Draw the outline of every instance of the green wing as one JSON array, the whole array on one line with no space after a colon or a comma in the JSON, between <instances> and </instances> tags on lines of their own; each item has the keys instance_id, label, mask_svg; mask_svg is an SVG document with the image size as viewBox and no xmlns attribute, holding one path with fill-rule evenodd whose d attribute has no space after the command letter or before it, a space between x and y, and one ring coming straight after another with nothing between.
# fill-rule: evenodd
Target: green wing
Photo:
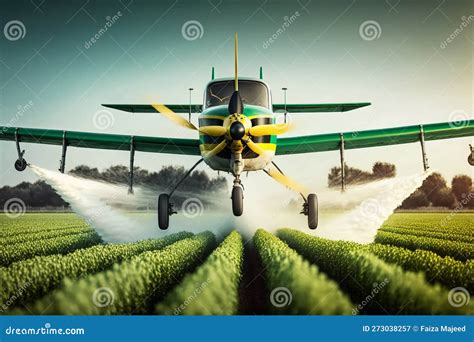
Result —
<instances>
[{"instance_id":1,"label":"green wing","mask_svg":"<svg viewBox=\"0 0 474 342\"><path fill-rule=\"evenodd\" d=\"M474 120L469 120L461 123L457 122L436 123L431 124L382 129L315 135L284 138L278 138L276 154L280 155L330 151L339 149L341 142L341 135L343 136L345 149L353 149L410 143L420 141L421 132L424 132L425 141L474 136Z\"/></svg>"},{"instance_id":2,"label":"green wing","mask_svg":"<svg viewBox=\"0 0 474 342\"><path fill-rule=\"evenodd\" d=\"M128 112L137 113L157 113L156 109L150 104L102 104L102 106ZM191 109L191 113L200 113L202 110L202 104L191 104L191 106L189 104L167 104L166 107L167 107L176 113L189 113L190 107Z\"/></svg>"},{"instance_id":3,"label":"green wing","mask_svg":"<svg viewBox=\"0 0 474 342\"><path fill-rule=\"evenodd\" d=\"M361 103L344 103L322 104L287 104L286 107L287 112L292 113L306 113L329 112L343 112L352 110L370 105L372 103L366 102ZM280 112L285 111L285 104L273 104L273 112Z\"/></svg>"},{"instance_id":4,"label":"green wing","mask_svg":"<svg viewBox=\"0 0 474 342\"><path fill-rule=\"evenodd\" d=\"M55 130L26 128L19 128L0 126L0 140L16 141L15 136L17 135L20 142L44 144L57 145L62 145L64 137L68 146L86 148L120 150L130 150L132 139L136 151L188 155L200 155L199 143L199 139L177 139L171 138L122 135Z\"/></svg>"}]
</instances>

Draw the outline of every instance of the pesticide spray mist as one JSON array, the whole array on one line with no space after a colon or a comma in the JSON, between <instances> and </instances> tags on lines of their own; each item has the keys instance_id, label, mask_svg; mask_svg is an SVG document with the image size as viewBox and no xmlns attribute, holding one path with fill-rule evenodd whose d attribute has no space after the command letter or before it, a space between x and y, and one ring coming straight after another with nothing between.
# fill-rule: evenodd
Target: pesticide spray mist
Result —
<instances>
[{"instance_id":1,"label":"pesticide spray mist","mask_svg":"<svg viewBox=\"0 0 474 342\"><path fill-rule=\"evenodd\" d=\"M70 204L73 210L90 224L106 242L129 242L147 238L155 238L182 230L196 232L211 230L221 239L232 229L237 229L249 240L257 228L263 228L273 231L283 227L293 228L322 237L338 240L348 240L363 243L372 242L379 227L393 212L422 182L428 174L424 173L405 177L399 177L351 187L346 193L342 194L338 191L326 190L318 193L321 210L319 228L311 232L307 227L306 217L298 214L295 210L288 210L286 202L273 194L263 200L262 193L246 192L244 214L237 218L232 215L229 198L221 194L211 196L205 200L213 202L212 209L205 207L195 194L185 194L186 199L178 210L180 214L171 217L169 231L160 231L157 226L157 219L155 210L144 213L130 212L130 207L146 208L156 201L158 190L136 187L133 195L128 195L126 186L85 179L48 170L32 165L32 170L54 188L61 197Z\"/></svg>"}]
</instances>

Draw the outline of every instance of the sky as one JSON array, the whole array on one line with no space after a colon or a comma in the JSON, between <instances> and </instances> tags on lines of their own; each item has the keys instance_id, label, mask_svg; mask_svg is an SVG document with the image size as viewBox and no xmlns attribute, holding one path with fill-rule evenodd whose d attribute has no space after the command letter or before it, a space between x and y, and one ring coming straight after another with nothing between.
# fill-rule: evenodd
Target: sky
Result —
<instances>
[{"instance_id":1,"label":"sky","mask_svg":"<svg viewBox=\"0 0 474 342\"><path fill-rule=\"evenodd\" d=\"M471 0L434 1L392 0L383 1L359 0L237 1L221 0L197 1L175 0L165 1L121 0L101 1L1 0L0 23L4 29L0 38L0 125L123 134L195 138L195 133L176 126L157 114L132 114L111 110L104 113L101 103L188 103L188 88L193 87L193 102L201 102L205 86L210 79L211 67L215 65L216 77L228 77L233 75L233 33L239 33L239 71L241 76L258 77L258 68L263 66L264 80L271 86L274 104L283 101L282 87L288 87L288 103L372 102L371 106L345 113L297 114L290 116L296 127L288 136L361 130L456 120L463 122L473 118L473 66L474 20L467 20L474 12ZM407 176L423 170L419 143L348 151L345 158L350 166L368 170L378 160L396 163L398 175ZM276 161L285 173L304 184L316 189L325 188L329 169L339 164L339 154L334 152L277 157ZM457 174L474 175L466 160L472 137L447 141L427 142L429 165L450 179ZM69 148L65 171L83 163L101 169L117 164L129 165L128 152ZM16 155L14 142L0 142L0 186L38 179L31 171L16 172L13 167ZM61 146L23 144L28 162L50 169L58 169ZM198 157L137 153L135 165L155 172L167 164L191 166ZM290 194L263 173L253 173L242 181L255 196L262 188L271 193ZM21 33L17 36L6 28L16 24ZM462 32L455 32L464 23Z\"/></svg>"}]
</instances>

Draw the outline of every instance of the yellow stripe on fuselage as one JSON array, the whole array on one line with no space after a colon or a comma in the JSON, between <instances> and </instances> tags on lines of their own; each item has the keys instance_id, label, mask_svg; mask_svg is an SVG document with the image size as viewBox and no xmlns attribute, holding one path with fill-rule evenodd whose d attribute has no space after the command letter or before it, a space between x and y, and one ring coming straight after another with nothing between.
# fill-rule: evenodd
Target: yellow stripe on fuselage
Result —
<instances>
[{"instance_id":1,"label":"yellow stripe on fuselage","mask_svg":"<svg viewBox=\"0 0 474 342\"><path fill-rule=\"evenodd\" d=\"M267 151L276 151L276 144L268 143L257 143L258 146ZM200 144L200 150L206 152L211 150L216 146L219 144Z\"/></svg>"}]
</instances>

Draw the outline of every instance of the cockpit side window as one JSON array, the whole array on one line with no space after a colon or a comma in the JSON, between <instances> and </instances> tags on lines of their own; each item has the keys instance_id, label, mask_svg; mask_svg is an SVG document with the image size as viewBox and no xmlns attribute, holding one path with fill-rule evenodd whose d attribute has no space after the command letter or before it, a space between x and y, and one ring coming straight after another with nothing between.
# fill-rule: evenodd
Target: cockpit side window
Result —
<instances>
[{"instance_id":1,"label":"cockpit side window","mask_svg":"<svg viewBox=\"0 0 474 342\"><path fill-rule=\"evenodd\" d=\"M239 92L245 105L249 104L269 108L269 96L267 87L261 82L246 80L239 80ZM227 105L234 91L234 83L233 79L228 81L220 81L212 83L208 86L206 94L206 107L210 107L220 105Z\"/></svg>"}]
</instances>

